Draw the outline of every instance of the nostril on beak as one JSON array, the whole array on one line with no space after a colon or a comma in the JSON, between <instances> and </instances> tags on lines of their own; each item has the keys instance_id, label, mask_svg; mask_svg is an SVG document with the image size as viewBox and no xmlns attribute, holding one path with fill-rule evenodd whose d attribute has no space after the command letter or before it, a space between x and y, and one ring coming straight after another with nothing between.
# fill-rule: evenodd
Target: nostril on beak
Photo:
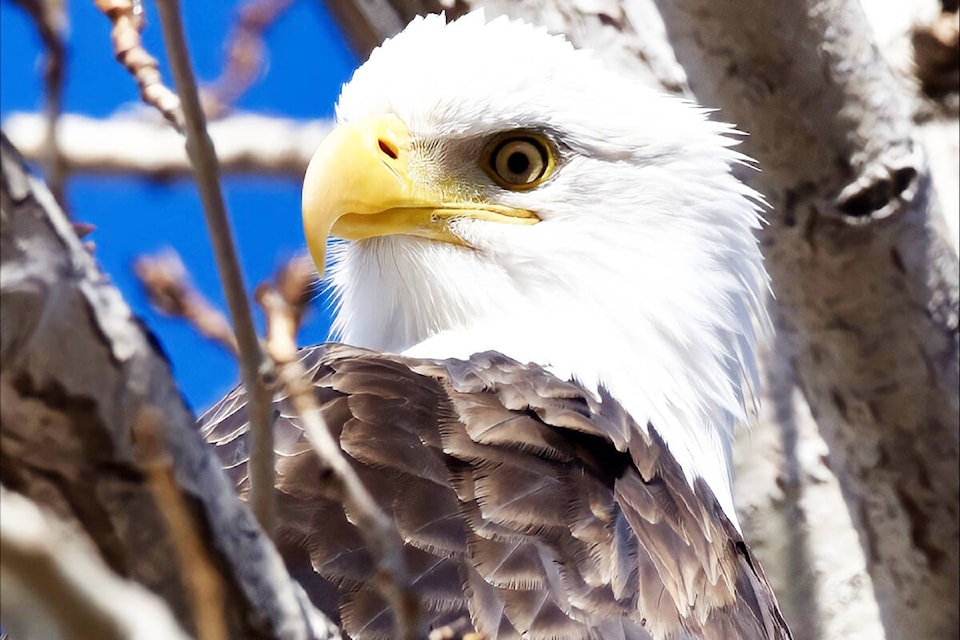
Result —
<instances>
[{"instance_id":1,"label":"nostril on beak","mask_svg":"<svg viewBox=\"0 0 960 640\"><path fill-rule=\"evenodd\" d=\"M398 150L396 146L391 142L382 138L378 140L379 147L382 152L389 157L394 160L398 158Z\"/></svg>"}]
</instances>

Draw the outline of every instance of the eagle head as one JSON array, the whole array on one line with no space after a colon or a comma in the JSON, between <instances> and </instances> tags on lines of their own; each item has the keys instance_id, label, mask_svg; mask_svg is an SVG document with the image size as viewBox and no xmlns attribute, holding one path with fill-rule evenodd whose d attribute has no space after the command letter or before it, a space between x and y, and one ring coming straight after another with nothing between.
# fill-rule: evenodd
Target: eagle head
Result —
<instances>
[{"instance_id":1,"label":"eagle head","mask_svg":"<svg viewBox=\"0 0 960 640\"><path fill-rule=\"evenodd\" d=\"M729 444L733 425L744 420L755 378L756 328L764 323L762 300L768 283L754 233L760 223L761 198L732 174L734 166L750 161L735 150L735 131L690 102L659 94L606 68L596 57L539 28L503 18L487 21L479 11L449 23L440 14L419 18L376 50L343 88L337 108L338 126L318 148L306 172L303 194L303 219L307 241L319 269L326 270L336 302L334 336L355 346L427 357L462 357L493 349L522 362L533 362L593 389L606 388L641 425L655 424L690 479L704 477L734 523L729 474ZM327 244L330 235L343 239L332 244L327 269Z\"/></svg>"}]
</instances>

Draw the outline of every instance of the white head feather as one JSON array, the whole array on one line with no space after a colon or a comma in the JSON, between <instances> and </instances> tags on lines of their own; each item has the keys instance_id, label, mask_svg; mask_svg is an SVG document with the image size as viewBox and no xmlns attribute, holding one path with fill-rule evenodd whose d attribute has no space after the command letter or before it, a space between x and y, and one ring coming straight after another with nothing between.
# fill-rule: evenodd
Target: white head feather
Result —
<instances>
[{"instance_id":1,"label":"white head feather","mask_svg":"<svg viewBox=\"0 0 960 640\"><path fill-rule=\"evenodd\" d=\"M604 384L643 428L649 420L663 436L691 482L700 476L710 485L727 514L735 522L730 483L730 443L734 426L746 419L744 403L755 383L756 327L766 323L761 300L768 282L753 233L758 227L760 197L731 174L732 167L747 160L733 149L732 127L707 120L703 108L653 92L604 68L590 53L575 50L566 40L523 23L497 19L488 23L479 11L448 24L441 15L418 19L375 51L343 90L336 114L342 123L392 112L403 120L424 160L417 169L434 178L439 170L473 198L534 211L543 221L531 227L462 219L451 226L472 248L401 235L341 244L333 250L332 284L337 302L335 334L343 343L425 357L466 357L476 352L494 349L522 362L534 362L592 389ZM540 130L552 139L562 156L552 177L534 190L519 192L499 188L479 167L480 142L498 131Z\"/></svg>"}]
</instances>

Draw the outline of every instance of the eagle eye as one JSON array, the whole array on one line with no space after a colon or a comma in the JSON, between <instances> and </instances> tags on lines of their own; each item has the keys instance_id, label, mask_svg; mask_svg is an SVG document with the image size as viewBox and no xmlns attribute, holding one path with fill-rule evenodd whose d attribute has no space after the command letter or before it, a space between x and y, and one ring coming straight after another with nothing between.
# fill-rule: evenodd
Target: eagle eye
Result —
<instances>
[{"instance_id":1,"label":"eagle eye","mask_svg":"<svg viewBox=\"0 0 960 640\"><path fill-rule=\"evenodd\" d=\"M484 169L501 186L508 189L517 190L529 189L535 187L548 177L554 168L554 159L550 148L544 139L536 134L524 132L525 133L513 133L496 137L487 152Z\"/></svg>"}]
</instances>

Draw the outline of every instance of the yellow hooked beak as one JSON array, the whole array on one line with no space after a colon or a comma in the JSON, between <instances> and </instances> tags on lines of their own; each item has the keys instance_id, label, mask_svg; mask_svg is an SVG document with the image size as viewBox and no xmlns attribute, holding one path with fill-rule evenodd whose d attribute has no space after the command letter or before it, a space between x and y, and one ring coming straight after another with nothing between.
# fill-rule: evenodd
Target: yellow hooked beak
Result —
<instances>
[{"instance_id":1,"label":"yellow hooked beak","mask_svg":"<svg viewBox=\"0 0 960 640\"><path fill-rule=\"evenodd\" d=\"M478 202L464 201L446 197L442 189L418 183L407 174L412 151L409 130L396 115L389 114L337 127L319 146L308 165L303 185L302 212L306 241L318 270L324 271L326 240L331 234L350 241L389 235L406 234L459 245L466 244L449 230L449 221L455 218L468 218L517 224L533 224L540 221L531 211Z\"/></svg>"}]
</instances>

